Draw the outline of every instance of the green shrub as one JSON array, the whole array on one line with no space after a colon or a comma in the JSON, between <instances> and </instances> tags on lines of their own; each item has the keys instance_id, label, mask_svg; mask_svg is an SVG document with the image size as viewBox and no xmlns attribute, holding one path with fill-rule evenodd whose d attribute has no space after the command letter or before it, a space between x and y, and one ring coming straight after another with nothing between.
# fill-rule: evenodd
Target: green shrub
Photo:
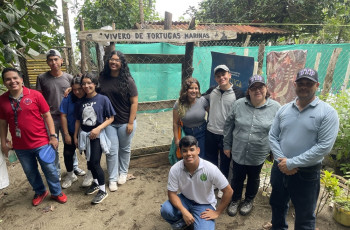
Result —
<instances>
[{"instance_id":1,"label":"green shrub","mask_svg":"<svg viewBox=\"0 0 350 230\"><path fill-rule=\"evenodd\" d=\"M339 131L331 154L335 154L336 165L339 167L341 163L346 162L350 162L350 153L349 155L350 147L350 108L350 88L335 95L328 95L326 101L334 108L335 108L338 113L339 119Z\"/></svg>"}]
</instances>

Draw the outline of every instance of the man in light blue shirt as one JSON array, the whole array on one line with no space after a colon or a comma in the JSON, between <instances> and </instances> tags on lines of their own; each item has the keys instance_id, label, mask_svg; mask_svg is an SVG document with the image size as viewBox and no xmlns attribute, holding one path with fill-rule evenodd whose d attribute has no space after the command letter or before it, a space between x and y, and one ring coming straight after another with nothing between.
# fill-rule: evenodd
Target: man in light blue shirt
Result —
<instances>
[{"instance_id":1,"label":"man in light blue shirt","mask_svg":"<svg viewBox=\"0 0 350 230\"><path fill-rule=\"evenodd\" d=\"M339 127L339 121L337 113L334 108L319 99L315 94L319 86L318 77L318 73L312 69L306 68L299 71L294 85L296 90L297 98L293 101L280 108L276 115L269 134L270 146L275 159L271 173L271 179L272 191L270 199L270 203L272 210L272 229L288 229L288 225L286 221L289 200L291 199L295 208L295 229L301 230L306 229L315 229L315 224L316 218L314 214L319 193L320 187L320 175L321 163L325 155L330 152L336 139Z\"/></svg>"}]
</instances>

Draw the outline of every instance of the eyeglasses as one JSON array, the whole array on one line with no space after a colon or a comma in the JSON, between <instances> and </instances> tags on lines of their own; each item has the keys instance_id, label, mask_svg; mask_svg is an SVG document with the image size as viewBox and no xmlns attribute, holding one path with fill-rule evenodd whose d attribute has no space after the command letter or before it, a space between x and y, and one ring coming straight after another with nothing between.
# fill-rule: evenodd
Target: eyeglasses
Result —
<instances>
[{"instance_id":1,"label":"eyeglasses","mask_svg":"<svg viewBox=\"0 0 350 230\"><path fill-rule=\"evenodd\" d=\"M296 85L299 87L308 87L309 88L315 85L317 83L315 82L310 81L308 82L296 82Z\"/></svg>"},{"instance_id":2,"label":"eyeglasses","mask_svg":"<svg viewBox=\"0 0 350 230\"><path fill-rule=\"evenodd\" d=\"M122 61L120 59L116 59L112 58L108 61L112 62L116 62L120 63Z\"/></svg>"},{"instance_id":3,"label":"eyeglasses","mask_svg":"<svg viewBox=\"0 0 350 230\"><path fill-rule=\"evenodd\" d=\"M262 85L258 85L260 86L253 86L249 88L249 90L254 91L260 90L260 91L266 86Z\"/></svg>"}]
</instances>

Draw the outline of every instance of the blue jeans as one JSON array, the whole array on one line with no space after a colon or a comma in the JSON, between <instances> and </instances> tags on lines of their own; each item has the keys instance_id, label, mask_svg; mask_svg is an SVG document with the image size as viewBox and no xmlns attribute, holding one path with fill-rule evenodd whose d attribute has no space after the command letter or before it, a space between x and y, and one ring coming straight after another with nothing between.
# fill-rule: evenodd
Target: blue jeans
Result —
<instances>
[{"instance_id":1,"label":"blue jeans","mask_svg":"<svg viewBox=\"0 0 350 230\"><path fill-rule=\"evenodd\" d=\"M15 150L15 151L29 182L36 194L40 194L45 193L46 189L39 172L38 167L37 161L38 161L45 176L51 193L51 195L58 196L61 192L61 186L59 180L58 173L57 175L57 170L54 163L46 163L41 160L39 156L39 151L48 145L45 145L34 149L26 150Z\"/></svg>"},{"instance_id":2,"label":"blue jeans","mask_svg":"<svg viewBox=\"0 0 350 230\"><path fill-rule=\"evenodd\" d=\"M286 221L286 217L289 206L289 200L291 199L295 208L295 230L314 230L316 221L315 212L316 205L320 189L320 170L318 165L304 168L300 168L296 174L289 176L285 175L278 169L278 164L275 160L271 172L271 181L272 191L270 199L270 203L272 210L272 229L280 230L283 229L288 229L288 225Z\"/></svg>"},{"instance_id":3,"label":"blue jeans","mask_svg":"<svg viewBox=\"0 0 350 230\"><path fill-rule=\"evenodd\" d=\"M134 121L133 130L131 134L126 133L127 124L111 124L105 128L106 134L112 144L111 145L110 153L106 154L107 168L109 176L109 182L113 182L117 181L120 174L127 174L129 166L131 153L131 142L135 132L137 125L136 118Z\"/></svg>"},{"instance_id":4,"label":"blue jeans","mask_svg":"<svg viewBox=\"0 0 350 230\"><path fill-rule=\"evenodd\" d=\"M195 220L194 227L195 230L211 230L215 229L215 221L213 220L207 220L200 218L200 214L206 210L206 209L210 209L215 210L212 205L208 204L199 204L191 200L187 199L184 195L180 194L178 194L183 206L192 214ZM182 219L182 213L170 203L169 199L168 201L167 201L161 205L161 215L169 224L173 224Z\"/></svg>"},{"instance_id":5,"label":"blue jeans","mask_svg":"<svg viewBox=\"0 0 350 230\"><path fill-rule=\"evenodd\" d=\"M60 116L53 115L52 117L54 122L55 129L55 133L59 136L60 131L62 136L63 142L64 144L65 142L65 136L62 127L61 123L61 119ZM61 174L60 169L61 169L60 164L59 157L59 153L60 152L56 151L55 166L56 166L59 177L60 177ZM73 155L73 168L75 171L78 167L78 159L75 151ZM72 142L74 142L74 139L72 139Z\"/></svg>"},{"instance_id":6,"label":"blue jeans","mask_svg":"<svg viewBox=\"0 0 350 230\"><path fill-rule=\"evenodd\" d=\"M207 125L205 121L203 124L197 127L191 128L190 128L183 126L183 129L186 135L190 135L195 137L197 139L199 147L200 147L200 151L199 158L200 156L203 160L205 156L205 137L206 127Z\"/></svg>"}]
</instances>

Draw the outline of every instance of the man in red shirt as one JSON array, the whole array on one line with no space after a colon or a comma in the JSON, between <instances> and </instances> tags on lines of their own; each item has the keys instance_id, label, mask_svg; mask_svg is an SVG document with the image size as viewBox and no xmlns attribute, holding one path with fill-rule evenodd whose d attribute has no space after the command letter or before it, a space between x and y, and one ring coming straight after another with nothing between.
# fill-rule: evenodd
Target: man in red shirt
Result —
<instances>
[{"instance_id":1,"label":"man in red shirt","mask_svg":"<svg viewBox=\"0 0 350 230\"><path fill-rule=\"evenodd\" d=\"M15 151L29 182L35 192L35 195L32 202L34 206L39 205L48 194L39 172L37 162L38 161L46 178L51 194L51 198L61 203L65 203L67 200L66 194L62 193L57 170L54 163L55 155L54 151L48 151L49 156L44 158L43 154L50 144L56 149L58 145L57 135L55 133L54 123L51 116L49 107L41 93L27 88L23 86L23 79L21 74L16 68L5 68L2 73L3 82L8 91L0 96L0 127L1 149L3 153L7 156L8 152L12 147L12 143ZM9 128L13 143L7 141L8 127ZM50 133L50 137L48 137L45 122Z\"/></svg>"}]
</instances>

